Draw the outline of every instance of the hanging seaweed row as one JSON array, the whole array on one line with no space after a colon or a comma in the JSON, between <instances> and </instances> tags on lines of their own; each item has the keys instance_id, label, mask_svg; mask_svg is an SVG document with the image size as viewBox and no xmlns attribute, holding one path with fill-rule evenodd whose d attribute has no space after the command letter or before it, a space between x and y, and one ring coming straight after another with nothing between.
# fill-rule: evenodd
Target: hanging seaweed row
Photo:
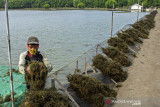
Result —
<instances>
[{"instance_id":1,"label":"hanging seaweed row","mask_svg":"<svg viewBox=\"0 0 160 107\"><path fill-rule=\"evenodd\" d=\"M155 23L154 18L157 13L157 11L154 11L152 12L148 15L146 15L144 19L139 21L132 25L132 28L130 28L125 31L124 31L117 33L118 37L112 37L106 42L111 46L116 47L121 51L125 53L129 52L128 46L126 45L132 46L136 44L134 42L142 43L142 40L140 38L144 39L148 38L149 34L149 30L153 28L155 25Z\"/></svg>"},{"instance_id":2,"label":"hanging seaweed row","mask_svg":"<svg viewBox=\"0 0 160 107\"><path fill-rule=\"evenodd\" d=\"M93 105L91 106L98 107L104 107L105 97L116 97L117 93L114 90L110 89L108 85L104 84L92 77L87 76L85 75L75 74L73 75L69 75L67 76L68 80L70 83L70 87L76 94L77 95L82 99L86 101L88 103Z\"/></svg>"},{"instance_id":3,"label":"hanging seaweed row","mask_svg":"<svg viewBox=\"0 0 160 107\"><path fill-rule=\"evenodd\" d=\"M130 66L131 64L131 62L125 53L128 53L129 51L128 45L133 46L135 45L135 42L142 43L144 42L140 39L143 38L147 38L149 33L149 31L153 26L149 28L148 27L150 23L154 23L153 19L154 19L156 12L152 12L150 15L152 16L146 16L146 20L142 22L144 24L148 24L146 26L142 27L141 26L136 24L131 28L126 30L121 33L117 34L119 36L117 37L113 37L111 38L107 41L110 46L112 46L114 47L102 48L103 53L110 57L113 61L113 62L110 61L100 54L97 55L92 59L93 65L94 66L102 72L106 76L111 78L117 82L122 82L126 80L128 75L127 72L124 72L121 65L126 66ZM95 78L83 75L75 74L73 75L69 75L67 76L68 80L70 83L70 88L81 98L87 102L91 104L96 107L103 107L104 105L104 99L106 96L109 97L116 97L117 93L113 90L110 89L107 85L103 84L97 80ZM148 23L147 20L151 20ZM142 23L140 20L139 23L141 22Z\"/></svg>"},{"instance_id":4,"label":"hanging seaweed row","mask_svg":"<svg viewBox=\"0 0 160 107\"><path fill-rule=\"evenodd\" d=\"M124 81L127 77L127 73L122 70L121 65L126 67L131 65L131 62L125 53L127 53L129 52L129 48L128 45L133 46L135 45L135 42L141 43L143 42L141 38L148 38L149 34L149 30L154 27L155 22L154 19L154 18L157 13L157 11L153 11L155 12L151 12L148 16L147 14L144 19L132 25L133 28L130 28L124 31L117 33L118 37L112 37L106 42L113 47L102 48L102 52L114 61L112 62L108 61L104 56L100 55L101 54L95 56L92 61L94 66L99 69L102 73L118 82L120 82Z\"/></svg>"}]
</instances>

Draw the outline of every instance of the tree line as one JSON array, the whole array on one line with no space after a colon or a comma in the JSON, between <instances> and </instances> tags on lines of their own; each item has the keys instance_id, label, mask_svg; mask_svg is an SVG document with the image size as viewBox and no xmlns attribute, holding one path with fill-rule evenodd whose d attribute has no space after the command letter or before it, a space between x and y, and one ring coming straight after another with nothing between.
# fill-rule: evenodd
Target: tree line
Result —
<instances>
[{"instance_id":1,"label":"tree line","mask_svg":"<svg viewBox=\"0 0 160 107\"><path fill-rule=\"evenodd\" d=\"M138 0L8 0L8 8L12 9L25 8L49 8L66 7L83 8L87 7L88 8L111 8L114 2L114 4L115 8L122 7L128 7L134 4L134 3L138 3ZM142 2L144 7L144 8L153 7L160 7L160 0L139 0L139 2L142 6ZM0 0L0 8L4 8L4 0Z\"/></svg>"}]
</instances>

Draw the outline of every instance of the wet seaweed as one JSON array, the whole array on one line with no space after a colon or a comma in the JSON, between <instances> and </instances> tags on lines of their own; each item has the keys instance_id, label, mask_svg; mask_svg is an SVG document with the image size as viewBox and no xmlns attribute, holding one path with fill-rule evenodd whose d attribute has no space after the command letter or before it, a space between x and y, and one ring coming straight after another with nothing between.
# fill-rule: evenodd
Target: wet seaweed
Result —
<instances>
[{"instance_id":1,"label":"wet seaweed","mask_svg":"<svg viewBox=\"0 0 160 107\"><path fill-rule=\"evenodd\" d=\"M140 20L140 21L135 24L137 24L143 27L144 27L149 30L155 27L155 23L154 19L155 15L156 17L157 11L154 11L152 12L148 15L146 15L144 20Z\"/></svg>"},{"instance_id":2,"label":"wet seaweed","mask_svg":"<svg viewBox=\"0 0 160 107\"><path fill-rule=\"evenodd\" d=\"M97 55L92 59L93 65L94 66L98 69L105 75L113 79L117 82L122 82L126 80L128 75L127 72L124 72L121 66L122 65L116 62L111 62L106 59L100 54L99 54Z\"/></svg>"},{"instance_id":3,"label":"wet seaweed","mask_svg":"<svg viewBox=\"0 0 160 107\"><path fill-rule=\"evenodd\" d=\"M132 28L132 32L134 32L138 35L137 36L143 39L148 39L148 35L142 33L138 30L134 28Z\"/></svg>"},{"instance_id":4,"label":"wet seaweed","mask_svg":"<svg viewBox=\"0 0 160 107\"><path fill-rule=\"evenodd\" d=\"M108 41L107 41L110 46L116 47L121 51L125 53L129 52L128 46L127 46L126 42L123 42L125 41L118 37L110 37L112 38L108 39Z\"/></svg>"},{"instance_id":5,"label":"wet seaweed","mask_svg":"<svg viewBox=\"0 0 160 107\"><path fill-rule=\"evenodd\" d=\"M133 39L135 41L139 43L143 43L143 41L139 38L140 32L137 30L133 28L130 28L124 31L124 32L129 34Z\"/></svg>"},{"instance_id":6,"label":"wet seaweed","mask_svg":"<svg viewBox=\"0 0 160 107\"><path fill-rule=\"evenodd\" d=\"M131 65L131 61L129 60L128 56L123 53L116 48L114 47L110 47L106 48L102 48L103 53L107 55L109 57L114 61L120 63L121 65L126 67Z\"/></svg>"},{"instance_id":7,"label":"wet seaweed","mask_svg":"<svg viewBox=\"0 0 160 107\"><path fill-rule=\"evenodd\" d=\"M63 95L57 92L58 91L54 88L46 89L44 89L48 72L46 67L45 67L44 63L36 61L32 61L28 66L30 66L30 74L25 74L25 79L28 85L30 85L30 89L29 91L25 93L25 97L22 101L20 105L20 107L52 107L50 106L59 107L71 107L71 104L69 103L67 98Z\"/></svg>"},{"instance_id":8,"label":"wet seaweed","mask_svg":"<svg viewBox=\"0 0 160 107\"><path fill-rule=\"evenodd\" d=\"M134 39L127 33L123 32L121 33L117 33L118 37L125 41L128 45L132 46L136 44L134 44Z\"/></svg>"},{"instance_id":9,"label":"wet seaweed","mask_svg":"<svg viewBox=\"0 0 160 107\"><path fill-rule=\"evenodd\" d=\"M70 83L70 87L76 94L77 95L81 98L87 102L91 104L95 107L104 107L104 103L105 97L116 97L117 95L117 94L114 90L110 89L108 85L104 84L92 77L87 76L85 75L75 74L73 75L69 75L67 76L68 80Z\"/></svg>"},{"instance_id":10,"label":"wet seaweed","mask_svg":"<svg viewBox=\"0 0 160 107\"><path fill-rule=\"evenodd\" d=\"M142 25L138 23L136 23L132 25L132 27L138 30L142 33L146 35L149 35L149 31L144 27L146 25Z\"/></svg>"},{"instance_id":11,"label":"wet seaweed","mask_svg":"<svg viewBox=\"0 0 160 107\"><path fill-rule=\"evenodd\" d=\"M48 72L46 67L45 67L44 63L36 61L31 61L33 62L29 64L30 68L31 75L27 74L25 74L25 79L27 84L31 86L29 87L34 90L40 90L44 88Z\"/></svg>"},{"instance_id":12,"label":"wet seaweed","mask_svg":"<svg viewBox=\"0 0 160 107\"><path fill-rule=\"evenodd\" d=\"M48 89L47 89L35 91L32 90L25 93L25 97L22 101L22 102L19 107L71 107L71 105L68 101L67 97L58 92L57 91L56 89L52 88Z\"/></svg>"}]
</instances>

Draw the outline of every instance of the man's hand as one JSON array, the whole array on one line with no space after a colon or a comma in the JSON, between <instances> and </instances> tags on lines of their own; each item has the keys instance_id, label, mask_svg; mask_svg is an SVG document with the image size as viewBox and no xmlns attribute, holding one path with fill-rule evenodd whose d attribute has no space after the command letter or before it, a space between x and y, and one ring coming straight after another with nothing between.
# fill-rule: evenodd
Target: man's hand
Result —
<instances>
[{"instance_id":1,"label":"man's hand","mask_svg":"<svg viewBox=\"0 0 160 107\"><path fill-rule=\"evenodd\" d=\"M33 75L33 72L30 71L30 66L28 66L27 69L28 74Z\"/></svg>"}]
</instances>

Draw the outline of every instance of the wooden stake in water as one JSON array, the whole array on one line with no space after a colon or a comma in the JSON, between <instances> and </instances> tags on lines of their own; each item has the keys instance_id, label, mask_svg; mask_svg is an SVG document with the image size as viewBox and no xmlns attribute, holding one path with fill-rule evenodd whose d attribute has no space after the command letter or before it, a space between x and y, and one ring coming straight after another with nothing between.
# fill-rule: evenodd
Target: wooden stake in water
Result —
<instances>
[{"instance_id":1,"label":"wooden stake in water","mask_svg":"<svg viewBox=\"0 0 160 107\"><path fill-rule=\"evenodd\" d=\"M96 56L98 51L98 46L97 44L96 51Z\"/></svg>"},{"instance_id":2,"label":"wooden stake in water","mask_svg":"<svg viewBox=\"0 0 160 107\"><path fill-rule=\"evenodd\" d=\"M87 60L85 56L85 73L87 76Z\"/></svg>"},{"instance_id":3,"label":"wooden stake in water","mask_svg":"<svg viewBox=\"0 0 160 107\"><path fill-rule=\"evenodd\" d=\"M111 37L112 37L113 25L113 15L114 3L113 5L112 12L112 16L111 29Z\"/></svg>"},{"instance_id":4,"label":"wooden stake in water","mask_svg":"<svg viewBox=\"0 0 160 107\"><path fill-rule=\"evenodd\" d=\"M78 71L78 59L76 62L76 68L74 73L75 75Z\"/></svg>"},{"instance_id":5,"label":"wooden stake in water","mask_svg":"<svg viewBox=\"0 0 160 107\"><path fill-rule=\"evenodd\" d=\"M142 2L142 13L144 11L143 4Z\"/></svg>"},{"instance_id":6,"label":"wooden stake in water","mask_svg":"<svg viewBox=\"0 0 160 107\"><path fill-rule=\"evenodd\" d=\"M8 11L8 9L7 0L5 0L5 7L6 17L7 31L8 47L8 51L9 63L10 71L9 69L10 75L10 81L11 91L12 103L12 107L14 107L14 93L13 95L14 91L13 86L13 81L12 70L12 66L11 53L10 39L9 25Z\"/></svg>"},{"instance_id":7,"label":"wooden stake in water","mask_svg":"<svg viewBox=\"0 0 160 107\"><path fill-rule=\"evenodd\" d=\"M139 13L139 0L138 1L138 8L137 17L137 21L138 23Z\"/></svg>"}]
</instances>

